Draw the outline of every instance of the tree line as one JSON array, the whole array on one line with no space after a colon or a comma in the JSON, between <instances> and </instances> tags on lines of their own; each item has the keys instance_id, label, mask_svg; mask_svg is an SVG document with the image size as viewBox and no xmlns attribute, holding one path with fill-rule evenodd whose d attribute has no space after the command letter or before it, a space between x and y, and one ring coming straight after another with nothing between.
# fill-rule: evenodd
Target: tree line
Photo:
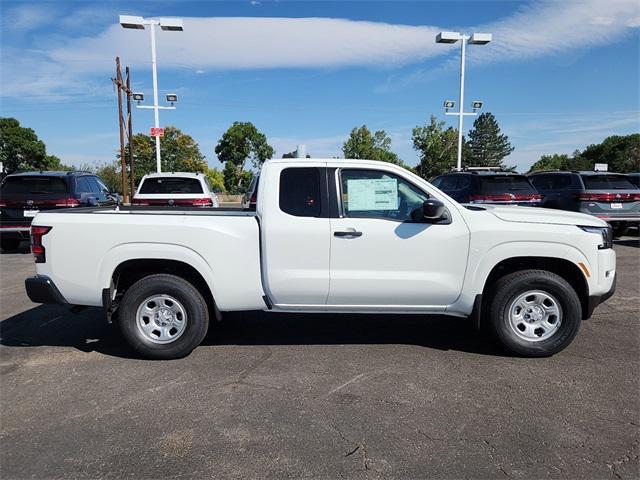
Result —
<instances>
[{"instance_id":1,"label":"tree line","mask_svg":"<svg viewBox=\"0 0 640 480\"><path fill-rule=\"evenodd\" d=\"M188 171L205 173L213 187L223 193L234 194L243 193L249 185L254 171L275 153L266 136L250 122L234 122L223 134L213 151L222 165L222 169L210 168L198 144L192 137L173 126L166 127L160 140L163 171ZM340 150L344 158L377 160L397 164L414 172L427 180L455 168L457 156L458 130L431 116L429 122L412 129L412 143L419 156L418 164L411 168L391 149L392 139L384 130L371 131L366 125L353 128ZM120 162L116 160L99 165L87 164L74 167L66 165L57 157L47 154L45 145L32 129L21 126L17 119L0 117L0 158L6 173L24 170L61 170L82 169L97 173L113 191L120 191ZM602 143L588 146L582 151L577 150L571 155L562 154L544 155L532 165L530 171L549 169L582 170L593 170L595 163L608 163L610 171L625 172L640 171L640 134L607 137ZM514 149L506 135L502 133L494 115L488 112L478 116L467 136L463 138L463 166L489 166L515 170L503 162ZM136 184L147 173L154 172L156 167L154 138L139 132L131 139L135 162L134 175ZM294 152L282 154L282 158L293 158Z\"/></svg>"}]
</instances>

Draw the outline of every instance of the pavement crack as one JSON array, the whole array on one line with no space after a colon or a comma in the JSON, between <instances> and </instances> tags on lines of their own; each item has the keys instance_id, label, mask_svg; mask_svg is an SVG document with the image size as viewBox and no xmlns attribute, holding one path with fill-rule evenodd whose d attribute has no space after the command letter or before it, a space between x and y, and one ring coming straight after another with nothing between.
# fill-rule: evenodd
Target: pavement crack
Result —
<instances>
[{"instance_id":1,"label":"pavement crack","mask_svg":"<svg viewBox=\"0 0 640 480\"><path fill-rule=\"evenodd\" d=\"M360 445L357 445L354 449L346 454L345 457L348 457L352 455L357 452L360 448Z\"/></svg>"}]
</instances>

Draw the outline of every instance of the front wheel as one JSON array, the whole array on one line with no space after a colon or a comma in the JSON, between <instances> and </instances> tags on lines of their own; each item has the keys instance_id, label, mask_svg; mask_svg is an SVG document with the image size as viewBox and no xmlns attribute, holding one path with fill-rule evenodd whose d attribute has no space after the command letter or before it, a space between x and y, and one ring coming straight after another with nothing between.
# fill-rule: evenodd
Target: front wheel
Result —
<instances>
[{"instance_id":1,"label":"front wheel","mask_svg":"<svg viewBox=\"0 0 640 480\"><path fill-rule=\"evenodd\" d=\"M119 307L119 322L123 334L132 348L146 358L159 359L174 359L184 357L200 344L207 332L209 320L207 305L199 291L190 283L180 277L166 274L155 274L143 278L134 284L127 290Z\"/></svg>"},{"instance_id":2,"label":"front wheel","mask_svg":"<svg viewBox=\"0 0 640 480\"><path fill-rule=\"evenodd\" d=\"M581 321L581 304L577 294L568 282L561 277L551 272L540 270L527 270L513 273L501 278L495 285L495 292L490 302L489 315L489 324L494 335L505 348L515 354L531 357L539 357L550 356L563 350L573 341L579 329Z\"/></svg>"}]
</instances>

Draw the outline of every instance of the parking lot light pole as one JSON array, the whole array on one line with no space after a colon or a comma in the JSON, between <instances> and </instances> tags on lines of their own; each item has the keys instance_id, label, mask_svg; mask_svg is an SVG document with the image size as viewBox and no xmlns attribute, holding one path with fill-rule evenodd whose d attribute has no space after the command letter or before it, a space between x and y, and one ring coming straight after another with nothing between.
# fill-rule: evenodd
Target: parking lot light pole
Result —
<instances>
[{"instance_id":1,"label":"parking lot light pole","mask_svg":"<svg viewBox=\"0 0 640 480\"><path fill-rule=\"evenodd\" d=\"M161 29L167 31L183 31L183 19L175 18L146 19L139 16L134 16L120 15L119 22L123 28L132 29L143 29L148 25L150 30L152 65L153 91L153 106L142 106L138 105L137 108L152 108L154 111L154 126L157 132L160 126L159 123L159 109L175 109L175 106L159 106L158 101L157 66L155 32L156 26L160 26ZM161 172L160 134L156 133L155 137L156 153L157 172Z\"/></svg>"},{"instance_id":2,"label":"parking lot light pole","mask_svg":"<svg viewBox=\"0 0 640 480\"><path fill-rule=\"evenodd\" d=\"M465 71L466 49L467 44L480 45L484 45L488 43L492 40L492 34L486 33L474 33L471 35L462 34L459 32L439 32L436 37L436 43L453 44L460 40L461 44L460 75L459 102L459 112L446 112L447 115L456 115L459 117L458 122L458 140L457 163L457 170L461 172L462 166L462 149L463 127L463 119L465 115L475 115L475 111L472 113L464 113L464 79Z\"/></svg>"}]
</instances>

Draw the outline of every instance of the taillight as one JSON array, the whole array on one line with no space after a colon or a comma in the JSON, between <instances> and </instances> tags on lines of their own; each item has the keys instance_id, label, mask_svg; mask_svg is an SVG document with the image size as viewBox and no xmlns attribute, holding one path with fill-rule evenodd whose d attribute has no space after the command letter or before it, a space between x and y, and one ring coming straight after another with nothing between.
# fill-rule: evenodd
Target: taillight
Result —
<instances>
[{"instance_id":1,"label":"taillight","mask_svg":"<svg viewBox=\"0 0 640 480\"><path fill-rule=\"evenodd\" d=\"M198 198L192 200L192 205L195 206L204 207L208 207L213 206L213 201L209 198Z\"/></svg>"},{"instance_id":2,"label":"taillight","mask_svg":"<svg viewBox=\"0 0 640 480\"><path fill-rule=\"evenodd\" d=\"M6 202L1 202L0 200L0 208L2 207L6 207Z\"/></svg>"},{"instance_id":3,"label":"taillight","mask_svg":"<svg viewBox=\"0 0 640 480\"><path fill-rule=\"evenodd\" d=\"M612 202L616 202L635 201L640 200L640 193L583 193L578 196L579 201L595 201Z\"/></svg>"},{"instance_id":4,"label":"taillight","mask_svg":"<svg viewBox=\"0 0 640 480\"><path fill-rule=\"evenodd\" d=\"M257 194L253 193L250 199L250 204L257 204Z\"/></svg>"},{"instance_id":5,"label":"taillight","mask_svg":"<svg viewBox=\"0 0 640 480\"><path fill-rule=\"evenodd\" d=\"M45 249L42 243L42 237L50 231L53 227L43 226L35 226L31 225L31 251L34 256L35 263L46 263Z\"/></svg>"},{"instance_id":6,"label":"taillight","mask_svg":"<svg viewBox=\"0 0 640 480\"><path fill-rule=\"evenodd\" d=\"M55 206L62 207L76 207L80 205L80 202L76 199L71 197L69 198L62 199L58 200L55 200Z\"/></svg>"},{"instance_id":7,"label":"taillight","mask_svg":"<svg viewBox=\"0 0 640 480\"><path fill-rule=\"evenodd\" d=\"M132 205L149 205L149 203L139 199L133 198L131 202Z\"/></svg>"}]
</instances>

